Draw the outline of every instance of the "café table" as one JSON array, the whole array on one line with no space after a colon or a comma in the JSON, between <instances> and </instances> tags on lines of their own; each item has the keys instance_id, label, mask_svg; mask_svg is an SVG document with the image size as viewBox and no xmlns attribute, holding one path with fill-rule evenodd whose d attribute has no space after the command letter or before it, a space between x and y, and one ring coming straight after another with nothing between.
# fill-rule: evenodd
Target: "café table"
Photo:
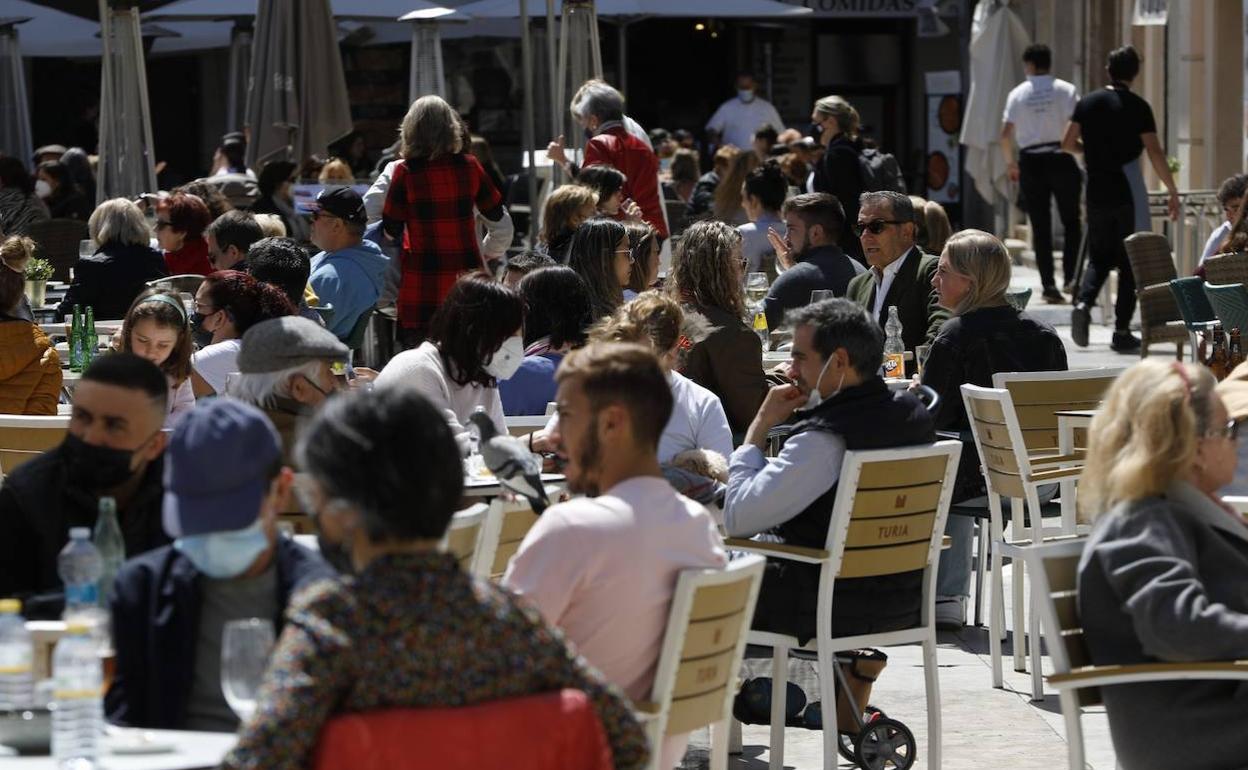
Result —
<instances>
[{"instance_id":1,"label":"caf\u00e9 table","mask_svg":"<svg viewBox=\"0 0 1248 770\"><path fill-rule=\"evenodd\" d=\"M110 735L104 739L97 765L101 770L195 770L217 767L237 741L236 733L160 730L139 730L110 728ZM10 749L0 745L0 766L7 770L57 770L57 763L49 756L18 756ZM169 747L158 753L115 753L115 749L142 749L145 743L152 748Z\"/></svg>"},{"instance_id":2,"label":"caf\u00e9 table","mask_svg":"<svg viewBox=\"0 0 1248 770\"><path fill-rule=\"evenodd\" d=\"M490 498L499 496L503 491L502 486L494 476L471 476L465 475L463 493L464 497L479 497ZM563 474L549 473L544 473L540 477L543 485L563 487L566 478Z\"/></svg>"},{"instance_id":3,"label":"caf\u00e9 table","mask_svg":"<svg viewBox=\"0 0 1248 770\"><path fill-rule=\"evenodd\" d=\"M1054 412L1058 420L1058 454L1064 456L1071 454L1075 449L1074 436L1077 429L1087 429L1099 410L1063 410ZM1072 479L1059 481L1063 524L1076 521L1075 497L1076 493L1076 482Z\"/></svg>"}]
</instances>

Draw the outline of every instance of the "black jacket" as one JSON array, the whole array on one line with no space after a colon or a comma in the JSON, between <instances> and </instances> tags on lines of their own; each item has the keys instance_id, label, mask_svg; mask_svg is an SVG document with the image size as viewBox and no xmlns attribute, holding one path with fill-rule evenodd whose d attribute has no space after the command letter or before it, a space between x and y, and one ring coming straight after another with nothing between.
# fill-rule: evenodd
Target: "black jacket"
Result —
<instances>
[{"instance_id":1,"label":"black jacket","mask_svg":"<svg viewBox=\"0 0 1248 770\"><path fill-rule=\"evenodd\" d=\"M200 574L192 563L176 549L169 545L126 562L118 574L112 606L114 647L116 652L116 674L104 700L108 721L127 726L163 729L182 729L192 685L200 603ZM315 580L334 577L334 571L320 556L283 536L278 536L276 558L279 614L272 620L279 634L285 610L293 591Z\"/></svg>"},{"instance_id":2,"label":"black jacket","mask_svg":"<svg viewBox=\"0 0 1248 770\"><path fill-rule=\"evenodd\" d=\"M948 311L940 307L938 294L932 286L932 279L937 269L939 257L925 254L917 247L913 247L908 253L899 258L905 260L891 282L884 302L876 319L883 330L887 321L889 306L897 306L904 346L907 351L913 351L919 344L933 344L937 334L950 315ZM875 279L872 271L868 270L852 279L846 291L846 296L869 311L873 308L876 291ZM915 365L913 361L906 364L906 376L915 374Z\"/></svg>"},{"instance_id":3,"label":"black jacket","mask_svg":"<svg viewBox=\"0 0 1248 770\"><path fill-rule=\"evenodd\" d=\"M992 375L1001 372L1063 371L1068 369L1066 352L1059 336L1052 327L1008 305L973 310L945 322L936 337L923 372L923 383L936 391L941 398L935 420L937 430L968 432L970 427L960 389L963 384L993 388ZM957 502L985 495L985 487L974 443L968 433L963 444L963 457L959 466L953 501Z\"/></svg>"},{"instance_id":4,"label":"black jacket","mask_svg":"<svg viewBox=\"0 0 1248 770\"><path fill-rule=\"evenodd\" d=\"M94 307L94 320L106 320L122 319L137 295L143 291L147 282L166 276L168 272L163 256L158 252L145 245L111 243L101 247L94 255L79 258L74 265L74 279L56 313L55 320L60 321L72 315L74 304L81 305L84 313L87 306Z\"/></svg>"},{"instance_id":5,"label":"black jacket","mask_svg":"<svg viewBox=\"0 0 1248 770\"><path fill-rule=\"evenodd\" d=\"M814 430L836 434L845 442L847 450L869 450L930 443L935 440L933 421L925 406L909 392L891 392L879 377L844 390L812 410L794 427L793 434ZM922 602L922 570L880 577L837 580L833 590L833 628L838 635L880 632L909 627L917 621ZM819 566L780 560L769 560L765 571L753 627L797 636L802 642L814 637L816 628ZM828 490L803 511L771 531L785 543L824 549L839 483L832 483Z\"/></svg>"},{"instance_id":6,"label":"black jacket","mask_svg":"<svg viewBox=\"0 0 1248 770\"><path fill-rule=\"evenodd\" d=\"M27 462L5 477L0 489L0 596L27 596L31 594L62 593L62 586L57 570L57 556L68 541L68 530L72 527L94 527L98 513L98 496L69 486L62 448L57 447ZM138 490L127 506L118 512L126 556L130 558L168 543L161 521L163 455L149 464ZM48 612L59 616L59 609L49 605Z\"/></svg>"},{"instance_id":7,"label":"black jacket","mask_svg":"<svg viewBox=\"0 0 1248 770\"><path fill-rule=\"evenodd\" d=\"M776 278L764 302L765 311L769 328L773 329L783 325L787 310L808 306L813 290L832 290L837 297L844 297L849 283L857 274L850 259L838 246L828 245L815 248L803 256L799 262Z\"/></svg>"},{"instance_id":8,"label":"black jacket","mask_svg":"<svg viewBox=\"0 0 1248 770\"><path fill-rule=\"evenodd\" d=\"M860 243L852 229L857 220L859 209L859 198L864 189L860 157L862 149L860 143L841 134L831 140L820 163L815 168L813 183L814 191L831 194L839 200L845 212L845 225L840 236L839 243L849 255L860 262L864 261Z\"/></svg>"}]
</instances>

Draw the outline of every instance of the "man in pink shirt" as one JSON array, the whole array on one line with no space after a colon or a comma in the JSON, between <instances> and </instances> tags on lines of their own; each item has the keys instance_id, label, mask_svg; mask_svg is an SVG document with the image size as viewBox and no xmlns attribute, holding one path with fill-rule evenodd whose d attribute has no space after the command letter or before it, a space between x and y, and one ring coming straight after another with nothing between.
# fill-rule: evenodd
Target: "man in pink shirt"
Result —
<instances>
[{"instance_id":1,"label":"man in pink shirt","mask_svg":"<svg viewBox=\"0 0 1248 770\"><path fill-rule=\"evenodd\" d=\"M643 346L602 342L571 352L556 373L559 421L552 440L567 462L566 473L569 489L587 496L547 508L522 543L503 580L505 586L533 603L547 622L559 627L585 658L635 701L649 698L678 572L686 568L724 567L727 559L713 520L702 506L678 494L664 478L656 455L658 442L672 410L672 395L656 356ZM683 757L687 734L663 741L663 767L672 768Z\"/></svg>"}]
</instances>

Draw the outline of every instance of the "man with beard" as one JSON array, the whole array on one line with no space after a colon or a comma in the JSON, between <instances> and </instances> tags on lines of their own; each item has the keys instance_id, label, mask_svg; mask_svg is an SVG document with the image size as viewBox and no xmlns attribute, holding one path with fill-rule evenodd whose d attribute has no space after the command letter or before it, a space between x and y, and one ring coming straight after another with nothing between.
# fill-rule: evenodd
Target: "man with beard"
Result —
<instances>
[{"instance_id":1,"label":"man with beard","mask_svg":"<svg viewBox=\"0 0 1248 770\"><path fill-rule=\"evenodd\" d=\"M782 211L788 234L782 238L773 230L767 235L776 252L778 263L785 268L772 285L764 303L768 327L774 329L784 324L786 311L810 304L812 290L831 290L836 297L844 296L850 281L864 269L840 248L838 241L844 227L845 215L840 201L826 192L797 195L785 202Z\"/></svg>"},{"instance_id":2,"label":"man with beard","mask_svg":"<svg viewBox=\"0 0 1248 770\"><path fill-rule=\"evenodd\" d=\"M595 343L567 354L556 374L558 422L551 439L567 463L565 471L569 488L586 496L547 508L524 540L503 579L504 586L531 602L551 625L558 626L587 660L635 701L649 697L678 573L687 568L721 567L727 562L714 522L703 507L677 493L664 478L657 457L658 442L672 411L672 394L658 360L649 349L633 344ZM661 767L673 767L683 755L687 735L665 739Z\"/></svg>"},{"instance_id":3,"label":"man with beard","mask_svg":"<svg viewBox=\"0 0 1248 770\"><path fill-rule=\"evenodd\" d=\"M162 456L167 438L161 431L167 412L168 385L163 373L151 362L126 352L101 357L89 366L76 387L68 432L62 444L32 459L7 474L0 489L0 597L59 592L62 586L57 570L57 556L68 540L70 527L94 527L101 497L114 498L127 558L168 543L161 526ZM58 617L59 613L54 601L46 609Z\"/></svg>"}]
</instances>

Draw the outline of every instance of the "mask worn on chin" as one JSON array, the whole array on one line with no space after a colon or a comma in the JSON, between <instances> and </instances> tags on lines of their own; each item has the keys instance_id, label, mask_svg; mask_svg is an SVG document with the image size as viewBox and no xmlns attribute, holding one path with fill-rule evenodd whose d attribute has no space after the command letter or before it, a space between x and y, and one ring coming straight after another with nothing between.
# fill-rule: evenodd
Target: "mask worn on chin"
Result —
<instances>
[{"instance_id":1,"label":"mask worn on chin","mask_svg":"<svg viewBox=\"0 0 1248 770\"><path fill-rule=\"evenodd\" d=\"M486 372L499 381L510 379L518 370L524 358L524 348L522 336L514 336L507 339L493 355L489 363L484 366Z\"/></svg>"},{"instance_id":2,"label":"mask worn on chin","mask_svg":"<svg viewBox=\"0 0 1248 770\"><path fill-rule=\"evenodd\" d=\"M235 578L244 573L270 545L260 517L245 529L178 538L173 546L189 559L199 572L210 578L217 579Z\"/></svg>"},{"instance_id":3,"label":"mask worn on chin","mask_svg":"<svg viewBox=\"0 0 1248 770\"><path fill-rule=\"evenodd\" d=\"M72 486L91 492L95 492L113 488L129 479L133 473L131 466L134 452L126 450L89 444L73 434L66 434L62 447L69 481Z\"/></svg>"},{"instance_id":4,"label":"mask worn on chin","mask_svg":"<svg viewBox=\"0 0 1248 770\"><path fill-rule=\"evenodd\" d=\"M829 357L822 369L808 396L807 401L803 409L808 410L813 409L820 405L824 400L819 388L819 384L828 367L831 362L831 358ZM831 398L839 393L844 381L845 374L843 372L836 388L827 398Z\"/></svg>"},{"instance_id":5,"label":"mask worn on chin","mask_svg":"<svg viewBox=\"0 0 1248 770\"><path fill-rule=\"evenodd\" d=\"M213 333L205 329L203 325L205 319L204 315L197 311L192 313L189 319L193 340L197 347L201 349L211 344Z\"/></svg>"},{"instance_id":6,"label":"mask worn on chin","mask_svg":"<svg viewBox=\"0 0 1248 770\"><path fill-rule=\"evenodd\" d=\"M52 189L49 183L45 180L40 179L36 181L34 193L40 198L43 199L49 198L52 193Z\"/></svg>"},{"instance_id":7,"label":"mask worn on chin","mask_svg":"<svg viewBox=\"0 0 1248 770\"><path fill-rule=\"evenodd\" d=\"M317 542L321 557L340 574L347 575L354 574L355 570L351 557L344 543L334 543L326 539L323 533L317 533Z\"/></svg>"},{"instance_id":8,"label":"mask worn on chin","mask_svg":"<svg viewBox=\"0 0 1248 770\"><path fill-rule=\"evenodd\" d=\"M737 90L738 98L744 103L749 103L753 101L755 97L753 90Z\"/></svg>"}]
</instances>

